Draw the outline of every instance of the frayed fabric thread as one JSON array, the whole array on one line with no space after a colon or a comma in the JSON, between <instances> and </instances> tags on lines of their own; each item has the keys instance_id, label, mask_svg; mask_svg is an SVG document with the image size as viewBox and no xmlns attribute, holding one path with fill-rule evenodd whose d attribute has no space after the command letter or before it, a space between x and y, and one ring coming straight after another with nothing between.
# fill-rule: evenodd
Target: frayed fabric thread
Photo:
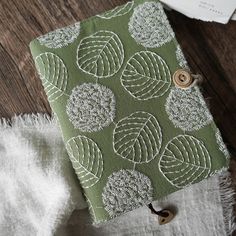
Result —
<instances>
[{"instance_id":1,"label":"frayed fabric thread","mask_svg":"<svg viewBox=\"0 0 236 236\"><path fill-rule=\"evenodd\" d=\"M236 205L235 196L235 192L233 188L232 187L232 180L229 172L227 171L228 172L223 172L223 173L219 175L219 186L220 194L222 205L224 218L225 228L227 236L229 236L233 234L233 233L236 229L236 219L235 215L234 206Z\"/></svg>"},{"instance_id":2,"label":"frayed fabric thread","mask_svg":"<svg viewBox=\"0 0 236 236\"><path fill-rule=\"evenodd\" d=\"M45 125L51 124L55 124L56 122L56 117L53 115L51 116L47 114L39 113L34 113L32 114L25 114L15 115L11 118L1 118L0 121L0 128L3 129L14 127L19 128L29 127L33 126L39 128L43 127Z\"/></svg>"},{"instance_id":3,"label":"frayed fabric thread","mask_svg":"<svg viewBox=\"0 0 236 236\"><path fill-rule=\"evenodd\" d=\"M31 114L27 115L14 116L12 119L1 118L0 122L0 211L0 226L1 230L0 235L12 235L16 236L25 235L50 236L54 234L58 227L64 224L74 209L86 207L79 185L75 176L70 162L67 158L60 132L56 124L56 120L45 114Z\"/></svg>"}]
</instances>

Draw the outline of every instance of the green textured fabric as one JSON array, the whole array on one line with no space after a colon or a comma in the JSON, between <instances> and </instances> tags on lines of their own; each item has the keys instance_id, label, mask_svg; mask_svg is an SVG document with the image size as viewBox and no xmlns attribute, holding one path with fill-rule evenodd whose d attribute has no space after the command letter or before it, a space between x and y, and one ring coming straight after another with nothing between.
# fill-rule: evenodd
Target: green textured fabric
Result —
<instances>
[{"instance_id":1,"label":"green textured fabric","mask_svg":"<svg viewBox=\"0 0 236 236\"><path fill-rule=\"evenodd\" d=\"M88 201L95 223L104 222L123 213L151 202L212 175L228 166L229 155L218 130L197 86L185 90L176 88L172 82L172 75L177 69L182 68L188 70L188 66L160 3L156 1L136 0L105 13L68 27L51 32L31 42L30 47L51 106L59 121L67 150Z\"/></svg>"}]
</instances>

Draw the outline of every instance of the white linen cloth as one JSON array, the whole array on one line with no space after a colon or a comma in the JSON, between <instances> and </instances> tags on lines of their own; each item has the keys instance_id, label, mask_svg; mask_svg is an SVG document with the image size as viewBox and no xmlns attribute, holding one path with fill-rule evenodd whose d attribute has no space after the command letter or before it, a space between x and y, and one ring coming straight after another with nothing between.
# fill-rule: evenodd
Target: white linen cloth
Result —
<instances>
[{"instance_id":1,"label":"white linen cloth","mask_svg":"<svg viewBox=\"0 0 236 236\"><path fill-rule=\"evenodd\" d=\"M84 208L87 206L82 196L79 183L75 175L65 150L61 136L55 120L50 120L49 116L37 115L26 115L22 117L14 117L10 123L3 119L0 126L0 236L48 236L53 234L60 224L67 219L75 208Z\"/></svg>"},{"instance_id":2,"label":"white linen cloth","mask_svg":"<svg viewBox=\"0 0 236 236\"><path fill-rule=\"evenodd\" d=\"M153 203L154 208L158 210L165 208L175 209L177 213L176 217L168 224L160 226L157 221L157 216L150 214L150 210L146 206L128 213L105 224L98 228L90 225L88 213L84 211L79 211L73 215L68 225L68 235L73 236L85 235L94 236L147 236L222 236L231 235L236 228L233 208L234 200L234 192L230 187L231 181L228 173L226 172L220 176L214 176L199 183L177 192L170 195L161 201Z\"/></svg>"},{"instance_id":3,"label":"white linen cloth","mask_svg":"<svg viewBox=\"0 0 236 236\"><path fill-rule=\"evenodd\" d=\"M199 183L172 194L161 201L152 203L157 210L167 207L174 208L177 212L176 217L168 224L159 226L155 215L151 214L149 209L145 207L135 210L98 227L93 226L87 209L87 205L82 195L79 183L72 168L64 147L60 132L55 120L45 115L25 115L23 116L15 117L9 122L3 119L0 125L0 236L49 236L53 235L60 236L109 236L126 236L130 235L155 236L222 236L231 235L235 228L233 209L234 199L234 191L230 188L231 181L228 173L212 177ZM73 209L85 209L75 211ZM68 218L73 211L72 217Z\"/></svg>"}]
</instances>

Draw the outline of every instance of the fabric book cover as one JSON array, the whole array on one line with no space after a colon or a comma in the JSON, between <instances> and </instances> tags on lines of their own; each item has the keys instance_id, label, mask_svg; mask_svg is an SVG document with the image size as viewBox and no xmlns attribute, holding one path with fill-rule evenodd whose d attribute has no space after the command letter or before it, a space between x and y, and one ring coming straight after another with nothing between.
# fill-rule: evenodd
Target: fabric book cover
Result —
<instances>
[{"instance_id":1,"label":"fabric book cover","mask_svg":"<svg viewBox=\"0 0 236 236\"><path fill-rule=\"evenodd\" d=\"M59 121L67 151L90 207L95 223L101 223L158 199L211 176L228 166L229 155L202 95L197 85L191 86L176 86L173 80L180 69L185 69L179 77L181 83L182 76L192 76L189 68L160 2L156 0L134 0L112 10L39 37L31 42L30 46L35 63L51 106Z\"/></svg>"}]
</instances>

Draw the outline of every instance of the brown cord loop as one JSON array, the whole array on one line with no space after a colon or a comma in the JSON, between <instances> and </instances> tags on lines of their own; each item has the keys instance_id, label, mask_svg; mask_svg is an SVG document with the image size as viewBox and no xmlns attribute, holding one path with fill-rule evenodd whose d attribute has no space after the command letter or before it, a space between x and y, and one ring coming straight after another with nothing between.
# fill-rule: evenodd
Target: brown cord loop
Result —
<instances>
[{"instance_id":1,"label":"brown cord loop","mask_svg":"<svg viewBox=\"0 0 236 236\"><path fill-rule=\"evenodd\" d=\"M170 215L167 213L163 211L165 210L157 211L156 211L151 203L149 204L148 205L149 209L150 209L152 214L156 214L156 215L164 217L168 217Z\"/></svg>"},{"instance_id":2,"label":"brown cord loop","mask_svg":"<svg viewBox=\"0 0 236 236\"><path fill-rule=\"evenodd\" d=\"M163 225L169 223L174 217L175 216L173 212L168 209L164 209L160 211L156 211L151 203L148 206L151 211L151 213L157 215L158 217L158 221L160 225Z\"/></svg>"}]
</instances>

